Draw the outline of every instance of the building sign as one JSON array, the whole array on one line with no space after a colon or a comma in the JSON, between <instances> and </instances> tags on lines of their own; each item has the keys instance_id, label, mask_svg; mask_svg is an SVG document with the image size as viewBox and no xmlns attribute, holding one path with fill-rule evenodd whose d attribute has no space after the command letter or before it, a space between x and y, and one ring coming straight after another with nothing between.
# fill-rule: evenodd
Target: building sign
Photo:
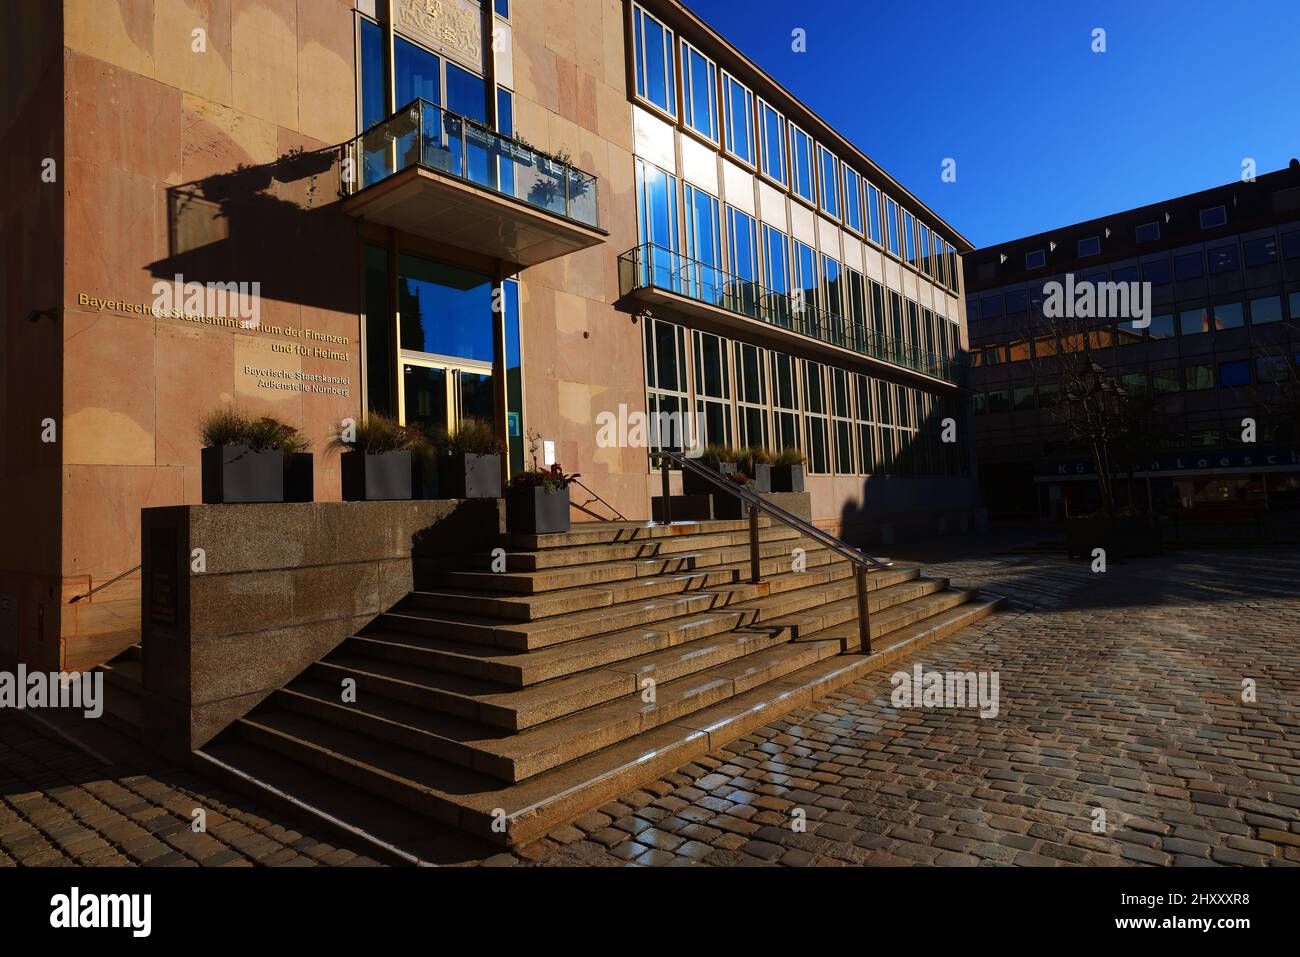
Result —
<instances>
[{"instance_id":1,"label":"building sign","mask_svg":"<svg viewBox=\"0 0 1300 957\"><path fill-rule=\"evenodd\" d=\"M1292 449L1236 449L1164 453L1155 457L1137 471L1153 473L1176 473L1180 471L1198 471L1226 469L1300 468L1300 450ZM1080 459L1052 461L1043 475L1059 478L1073 478L1095 475L1092 459Z\"/></svg>"},{"instance_id":2,"label":"building sign","mask_svg":"<svg viewBox=\"0 0 1300 957\"><path fill-rule=\"evenodd\" d=\"M470 66L477 72L483 73L482 26L482 12L477 5L461 0L398 0L396 7L396 29L427 45L440 50Z\"/></svg>"}]
</instances>

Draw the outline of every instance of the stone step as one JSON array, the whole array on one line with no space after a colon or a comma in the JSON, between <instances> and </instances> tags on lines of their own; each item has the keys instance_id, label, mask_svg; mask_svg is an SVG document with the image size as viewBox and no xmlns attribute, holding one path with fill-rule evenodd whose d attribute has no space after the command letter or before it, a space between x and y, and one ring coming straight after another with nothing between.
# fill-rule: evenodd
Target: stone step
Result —
<instances>
[{"instance_id":1,"label":"stone step","mask_svg":"<svg viewBox=\"0 0 1300 957\"><path fill-rule=\"evenodd\" d=\"M499 537L503 548L531 551L590 545L637 542L724 532L748 531L748 519L675 522L669 525L628 522L594 522L573 524L569 532L538 535L517 535L505 534ZM773 522L765 516L760 516L760 528L772 527Z\"/></svg>"},{"instance_id":2,"label":"stone step","mask_svg":"<svg viewBox=\"0 0 1300 957\"><path fill-rule=\"evenodd\" d=\"M506 551L506 568L511 571L538 571L637 559L666 558L693 552L702 552L722 548L748 546L749 534L747 526L744 530L671 537L621 543L602 543L554 548L540 551ZM797 530L781 525L760 528L760 542L767 544L791 541L803 537ZM471 556L469 563L474 568L491 569L494 556L488 552Z\"/></svg>"},{"instance_id":3,"label":"stone step","mask_svg":"<svg viewBox=\"0 0 1300 957\"><path fill-rule=\"evenodd\" d=\"M466 767L511 784L632 736L837 652L838 644L827 642L784 648L787 635L777 630L764 633L732 633L702 642L689 653L685 647L637 660L643 675L657 675L653 702L647 702L636 672L623 675L632 679L621 696L516 733L421 709L401 701L363 694L354 705L340 702L337 683L298 682L276 694L278 705Z\"/></svg>"},{"instance_id":4,"label":"stone step","mask_svg":"<svg viewBox=\"0 0 1300 957\"><path fill-rule=\"evenodd\" d=\"M300 763L370 797L380 797L496 843L514 845L525 843L568 821L788 713L889 662L990 613L1002 599L982 597L937 613L931 621L914 622L895 631L889 644L878 645L875 654L834 655L561 766L507 786L479 772L278 706L274 700L236 724L232 730L205 749L224 748L223 755L268 753ZM826 649L839 644L831 632L820 644Z\"/></svg>"},{"instance_id":5,"label":"stone step","mask_svg":"<svg viewBox=\"0 0 1300 957\"><path fill-rule=\"evenodd\" d=\"M436 586L439 590L466 589L474 591L532 595L564 589L648 577L664 576L726 566L744 567L747 575L750 550L747 543L743 545L683 552L674 555L606 561L533 571L468 571L447 573L438 578ZM809 567L843 559L819 543L804 539L793 538L760 543L759 551L761 570L765 575L791 569L795 547L802 549L804 564Z\"/></svg>"},{"instance_id":6,"label":"stone step","mask_svg":"<svg viewBox=\"0 0 1300 957\"><path fill-rule=\"evenodd\" d=\"M781 592L763 607L729 607L580 639L526 652L512 651L410 633L372 628L345 643L345 649L359 655L376 657L519 688L596 668L741 627L788 626L794 636L826 626L825 616L819 613L829 598L823 586ZM914 573L909 580L869 592L872 609L877 609L946 587L946 581L918 578Z\"/></svg>"},{"instance_id":7,"label":"stone step","mask_svg":"<svg viewBox=\"0 0 1300 957\"><path fill-rule=\"evenodd\" d=\"M371 628L387 631L397 631L516 650L533 650L617 630L646 626L676 618L715 611L744 602L751 602L773 595L774 578L757 584L741 584L597 609L536 622L520 622L489 616L425 609L403 603L395 610L377 617ZM868 588L873 589L916 578L920 574L918 566L897 565L868 574ZM777 593L804 585L818 585L830 581L832 576L848 577L848 569L842 565L830 567L829 574L815 575L800 582L776 581Z\"/></svg>"}]
</instances>

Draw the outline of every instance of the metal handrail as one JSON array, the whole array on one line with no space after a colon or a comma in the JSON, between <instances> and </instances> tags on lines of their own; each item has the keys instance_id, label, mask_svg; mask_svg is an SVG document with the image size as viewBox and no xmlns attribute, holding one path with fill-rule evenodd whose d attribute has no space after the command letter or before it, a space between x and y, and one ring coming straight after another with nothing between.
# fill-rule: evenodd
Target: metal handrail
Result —
<instances>
[{"instance_id":1,"label":"metal handrail","mask_svg":"<svg viewBox=\"0 0 1300 957\"><path fill-rule=\"evenodd\" d=\"M92 588L87 592L81 595L73 596L68 602L69 606L90 597L97 592L113 584L131 574L141 569L143 565L137 565L104 582L99 585Z\"/></svg>"},{"instance_id":2,"label":"metal handrail","mask_svg":"<svg viewBox=\"0 0 1300 957\"><path fill-rule=\"evenodd\" d=\"M622 254L618 260L628 268L620 268L621 294L640 288L659 288L834 345L903 368L956 384L958 377L958 362L953 358L930 352L872 328L865 322L818 306L805 296L772 289L755 280L739 277L715 265L705 263L656 243L643 243Z\"/></svg>"},{"instance_id":3,"label":"metal handrail","mask_svg":"<svg viewBox=\"0 0 1300 957\"><path fill-rule=\"evenodd\" d=\"M571 501L570 506L602 522L619 521L628 521L620 512L593 490L575 477L570 483L579 487L592 497L580 504ZM593 511L587 507L598 501L613 513L615 518L608 518Z\"/></svg>"},{"instance_id":4,"label":"metal handrail","mask_svg":"<svg viewBox=\"0 0 1300 957\"><path fill-rule=\"evenodd\" d=\"M893 567L893 562L867 555L806 520L679 452L669 451L651 451L650 460L660 462L662 481L662 524L672 524L669 463L686 470L739 499L748 506L750 541L750 563L751 581L756 583L761 580L758 515L763 512L785 525L816 541L850 562L854 567L858 612L859 649L844 647L844 651L860 650L867 654L872 653L866 579L868 573Z\"/></svg>"}]
</instances>

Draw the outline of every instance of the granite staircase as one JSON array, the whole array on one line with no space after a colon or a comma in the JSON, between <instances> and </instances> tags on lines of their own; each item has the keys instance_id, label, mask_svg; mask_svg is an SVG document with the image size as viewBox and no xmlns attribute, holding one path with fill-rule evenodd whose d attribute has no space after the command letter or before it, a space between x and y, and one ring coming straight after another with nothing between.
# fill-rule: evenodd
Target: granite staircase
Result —
<instances>
[{"instance_id":1,"label":"granite staircase","mask_svg":"<svg viewBox=\"0 0 1300 957\"><path fill-rule=\"evenodd\" d=\"M374 812L380 801L502 844L521 844L933 640L944 637L992 612L1000 602L899 564L868 574L872 654L860 652L854 568L832 550L764 517L759 530L762 581L750 582L749 523L724 521L662 525L592 523L559 535L503 536L500 552L467 557L465 570L444 573L429 590L414 592L220 735L198 753L227 769L293 793L307 805L323 792L345 788Z\"/></svg>"}]
</instances>

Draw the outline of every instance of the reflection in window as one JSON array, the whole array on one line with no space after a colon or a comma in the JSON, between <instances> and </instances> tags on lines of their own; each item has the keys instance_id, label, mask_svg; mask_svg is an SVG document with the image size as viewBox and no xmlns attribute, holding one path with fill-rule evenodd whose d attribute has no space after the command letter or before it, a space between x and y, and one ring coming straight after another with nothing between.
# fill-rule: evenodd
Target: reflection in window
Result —
<instances>
[{"instance_id":1,"label":"reflection in window","mask_svg":"<svg viewBox=\"0 0 1300 957\"><path fill-rule=\"evenodd\" d=\"M866 183L866 223L868 230L868 238L878 245L882 243L882 235L880 205L881 194L878 188L869 182Z\"/></svg>"},{"instance_id":2,"label":"reflection in window","mask_svg":"<svg viewBox=\"0 0 1300 957\"><path fill-rule=\"evenodd\" d=\"M861 176L854 170L846 164L842 166L843 176L843 186L845 199L844 214L845 224L851 229L859 233L863 232L862 204L861 191Z\"/></svg>"},{"instance_id":3,"label":"reflection in window","mask_svg":"<svg viewBox=\"0 0 1300 957\"><path fill-rule=\"evenodd\" d=\"M796 360L787 354L770 352L772 383L772 401L774 413L774 434L776 450L795 449L802 450L796 370Z\"/></svg>"},{"instance_id":4,"label":"reflection in window","mask_svg":"<svg viewBox=\"0 0 1300 957\"><path fill-rule=\"evenodd\" d=\"M683 118L687 126L716 143L718 138L717 115L717 69L715 63L683 40L682 49Z\"/></svg>"},{"instance_id":5,"label":"reflection in window","mask_svg":"<svg viewBox=\"0 0 1300 957\"><path fill-rule=\"evenodd\" d=\"M1201 278L1203 274L1202 254L1197 250L1196 252L1182 254L1174 257L1174 278L1178 281L1187 281Z\"/></svg>"},{"instance_id":6,"label":"reflection in window","mask_svg":"<svg viewBox=\"0 0 1300 957\"><path fill-rule=\"evenodd\" d=\"M1213 368L1208 365L1192 365L1184 367L1185 387L1187 391L1199 391L1214 388L1214 377Z\"/></svg>"},{"instance_id":7,"label":"reflection in window","mask_svg":"<svg viewBox=\"0 0 1300 957\"><path fill-rule=\"evenodd\" d=\"M1207 309L1200 308L1182 310L1179 314L1179 325L1181 334L1185 337L1204 333L1209 331L1209 314Z\"/></svg>"},{"instance_id":8,"label":"reflection in window","mask_svg":"<svg viewBox=\"0 0 1300 957\"><path fill-rule=\"evenodd\" d=\"M1207 251L1207 256L1209 263L1209 271L1213 276L1238 271L1240 267L1240 258L1238 246L1234 243L1230 245L1216 247Z\"/></svg>"},{"instance_id":9,"label":"reflection in window","mask_svg":"<svg viewBox=\"0 0 1300 957\"><path fill-rule=\"evenodd\" d=\"M1277 241L1272 235L1243 242L1243 249L1245 264L1248 268L1276 265L1278 259Z\"/></svg>"},{"instance_id":10,"label":"reflection in window","mask_svg":"<svg viewBox=\"0 0 1300 957\"><path fill-rule=\"evenodd\" d=\"M1250 385L1250 363L1246 360L1221 362L1218 367L1219 377L1219 384L1221 388L1245 387Z\"/></svg>"},{"instance_id":11,"label":"reflection in window","mask_svg":"<svg viewBox=\"0 0 1300 957\"><path fill-rule=\"evenodd\" d=\"M803 378L804 392L805 428L808 439L807 459L810 474L826 474L829 470L827 399L825 389L825 367L819 363L806 360L802 363L804 373Z\"/></svg>"},{"instance_id":12,"label":"reflection in window","mask_svg":"<svg viewBox=\"0 0 1300 957\"><path fill-rule=\"evenodd\" d=\"M399 258L399 278L400 344L402 349L444 356L492 362L494 358L494 329L492 283L488 276L403 253Z\"/></svg>"},{"instance_id":13,"label":"reflection in window","mask_svg":"<svg viewBox=\"0 0 1300 957\"><path fill-rule=\"evenodd\" d=\"M1214 326L1216 330L1239 328L1245 325L1243 308L1240 302L1218 304L1214 305Z\"/></svg>"},{"instance_id":14,"label":"reflection in window","mask_svg":"<svg viewBox=\"0 0 1300 957\"><path fill-rule=\"evenodd\" d=\"M1161 259L1143 263L1141 267L1143 281L1149 282L1153 285L1161 285L1168 284L1171 279L1170 263L1168 259Z\"/></svg>"},{"instance_id":15,"label":"reflection in window","mask_svg":"<svg viewBox=\"0 0 1300 957\"><path fill-rule=\"evenodd\" d=\"M732 345L735 362L735 376L738 407L739 441L742 447L771 448L767 417L767 385L765 365L766 350L749 344L737 342Z\"/></svg>"},{"instance_id":16,"label":"reflection in window","mask_svg":"<svg viewBox=\"0 0 1300 957\"><path fill-rule=\"evenodd\" d=\"M760 98L759 106L762 170L765 175L785 186L787 180L786 167L786 123L784 117Z\"/></svg>"},{"instance_id":17,"label":"reflection in window","mask_svg":"<svg viewBox=\"0 0 1300 957\"><path fill-rule=\"evenodd\" d=\"M730 372L726 355L726 340L716 335L694 331L697 419L701 426L704 444L729 446L733 444L731 420L731 389Z\"/></svg>"},{"instance_id":18,"label":"reflection in window","mask_svg":"<svg viewBox=\"0 0 1300 957\"><path fill-rule=\"evenodd\" d=\"M724 71L723 78L724 115L727 135L726 148L734 156L752 165L755 161L753 138L753 93Z\"/></svg>"},{"instance_id":19,"label":"reflection in window","mask_svg":"<svg viewBox=\"0 0 1300 957\"><path fill-rule=\"evenodd\" d=\"M636 83L636 94L669 114L676 114L673 46L674 40L672 31L639 7L633 6Z\"/></svg>"},{"instance_id":20,"label":"reflection in window","mask_svg":"<svg viewBox=\"0 0 1300 957\"><path fill-rule=\"evenodd\" d=\"M1250 323L1255 326L1279 322L1283 319L1281 298L1277 296L1271 296L1253 299L1250 303Z\"/></svg>"},{"instance_id":21,"label":"reflection in window","mask_svg":"<svg viewBox=\"0 0 1300 957\"><path fill-rule=\"evenodd\" d=\"M647 317L643 320L645 339L645 362L647 386L647 411L651 422L650 447L656 450L683 450L692 446L695 437L689 422L690 405L687 390L685 329L655 318Z\"/></svg>"},{"instance_id":22,"label":"reflection in window","mask_svg":"<svg viewBox=\"0 0 1300 957\"><path fill-rule=\"evenodd\" d=\"M819 205L824 212L836 219L840 219L839 174L839 162L835 155L819 144L817 150L819 165Z\"/></svg>"},{"instance_id":23,"label":"reflection in window","mask_svg":"<svg viewBox=\"0 0 1300 957\"><path fill-rule=\"evenodd\" d=\"M793 124L790 124L790 138L792 177L792 187L795 194L810 203L815 203L813 163L813 149L811 137Z\"/></svg>"}]
</instances>

